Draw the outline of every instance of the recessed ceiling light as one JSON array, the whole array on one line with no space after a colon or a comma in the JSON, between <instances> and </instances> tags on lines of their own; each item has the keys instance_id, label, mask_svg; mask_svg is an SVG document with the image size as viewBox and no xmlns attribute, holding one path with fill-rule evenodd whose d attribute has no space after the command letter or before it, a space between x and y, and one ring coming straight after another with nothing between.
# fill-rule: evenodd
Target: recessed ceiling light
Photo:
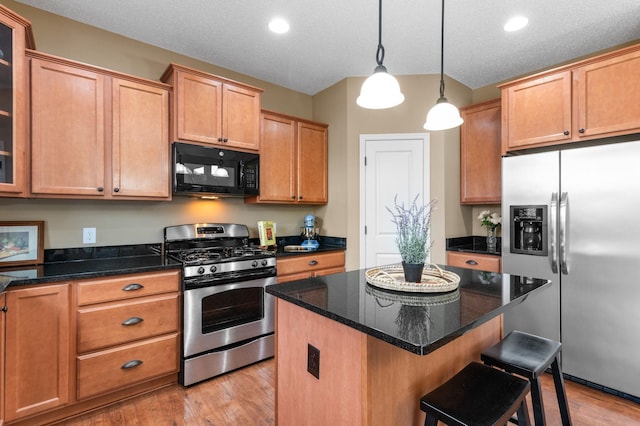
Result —
<instances>
[{"instance_id":1,"label":"recessed ceiling light","mask_svg":"<svg viewBox=\"0 0 640 426\"><path fill-rule=\"evenodd\" d=\"M523 16L516 16L514 17L509 19L505 25L504 26L504 30L508 32L512 32L517 31L525 27L528 23L528 18L527 18Z\"/></svg>"},{"instance_id":2,"label":"recessed ceiling light","mask_svg":"<svg viewBox=\"0 0 640 426\"><path fill-rule=\"evenodd\" d=\"M268 25L271 31L278 34L283 34L289 31L289 25L287 21L281 18L275 18L270 21Z\"/></svg>"}]
</instances>

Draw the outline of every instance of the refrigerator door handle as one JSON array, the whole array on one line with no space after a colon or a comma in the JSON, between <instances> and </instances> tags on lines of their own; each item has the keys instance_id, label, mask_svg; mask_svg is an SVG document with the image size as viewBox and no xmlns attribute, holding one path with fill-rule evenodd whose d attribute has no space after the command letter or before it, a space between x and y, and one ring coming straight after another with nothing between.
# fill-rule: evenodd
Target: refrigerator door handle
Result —
<instances>
[{"instance_id":1,"label":"refrigerator door handle","mask_svg":"<svg viewBox=\"0 0 640 426\"><path fill-rule=\"evenodd\" d=\"M554 274L558 272L557 242L557 235L556 231L557 217L558 196L557 192L553 192L551 196L550 207L548 215L549 232L550 236L549 251L549 255L551 263L551 269Z\"/></svg>"},{"instance_id":2,"label":"refrigerator door handle","mask_svg":"<svg viewBox=\"0 0 640 426\"><path fill-rule=\"evenodd\" d=\"M560 261L561 273L568 276L569 270L567 259L567 212L568 196L567 192L563 192L561 195L559 213L559 235L560 245L559 249Z\"/></svg>"}]
</instances>

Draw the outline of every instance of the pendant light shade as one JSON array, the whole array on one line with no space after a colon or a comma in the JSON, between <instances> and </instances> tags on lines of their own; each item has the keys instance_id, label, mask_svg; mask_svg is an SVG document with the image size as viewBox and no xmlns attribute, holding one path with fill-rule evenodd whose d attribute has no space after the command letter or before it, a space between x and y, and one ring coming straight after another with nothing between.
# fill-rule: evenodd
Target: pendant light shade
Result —
<instances>
[{"instance_id":1,"label":"pendant light shade","mask_svg":"<svg viewBox=\"0 0 640 426\"><path fill-rule=\"evenodd\" d=\"M390 108L400 104L404 101L404 95L401 93L399 84L395 77L388 73L386 68L383 64L384 56L384 48L382 44L382 0L379 0L379 39L376 57L377 65L372 75L366 79L362 86L360 94L356 101L359 106L369 109L381 109Z\"/></svg>"},{"instance_id":2,"label":"pendant light shade","mask_svg":"<svg viewBox=\"0 0 640 426\"><path fill-rule=\"evenodd\" d=\"M449 103L447 99L444 95L445 89L443 66L444 60L444 0L442 0L441 21L441 62L440 85L440 96L435 105L428 111L424 127L426 130L435 131L450 129L461 125L463 122L458 109L454 105Z\"/></svg>"}]
</instances>

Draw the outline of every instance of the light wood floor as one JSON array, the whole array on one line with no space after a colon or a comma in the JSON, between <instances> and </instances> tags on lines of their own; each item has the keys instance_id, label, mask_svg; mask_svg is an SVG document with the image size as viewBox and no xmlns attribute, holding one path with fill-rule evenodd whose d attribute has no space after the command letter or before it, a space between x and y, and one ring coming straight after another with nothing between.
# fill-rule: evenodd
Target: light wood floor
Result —
<instances>
[{"instance_id":1,"label":"light wood floor","mask_svg":"<svg viewBox=\"0 0 640 426\"><path fill-rule=\"evenodd\" d=\"M62 423L67 426L130 425L190 425L199 426L274 425L274 361L271 359L210 380L188 388L176 385L78 417ZM573 424L577 426L622 425L640 425L640 405L593 389L570 381L565 381ZM548 425L553 426L561 424L551 376L547 374L543 379L543 396Z\"/></svg>"}]
</instances>

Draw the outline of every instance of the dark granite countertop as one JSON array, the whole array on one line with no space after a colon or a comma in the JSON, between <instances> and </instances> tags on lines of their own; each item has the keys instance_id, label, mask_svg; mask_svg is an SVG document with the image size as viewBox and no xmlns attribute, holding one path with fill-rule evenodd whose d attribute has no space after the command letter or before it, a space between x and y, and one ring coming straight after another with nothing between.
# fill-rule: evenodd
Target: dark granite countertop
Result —
<instances>
[{"instance_id":1,"label":"dark granite countertop","mask_svg":"<svg viewBox=\"0 0 640 426\"><path fill-rule=\"evenodd\" d=\"M8 268L0 268L0 291L4 291L8 287L64 281L134 273L155 271L169 269L181 269L180 263L163 256L160 244L143 244L139 245L56 249L45 250L45 264Z\"/></svg>"},{"instance_id":2,"label":"dark granite countertop","mask_svg":"<svg viewBox=\"0 0 640 426\"><path fill-rule=\"evenodd\" d=\"M285 252L284 247L288 245L300 245L303 241L303 237L299 236L287 236L283 237L277 237L277 242L276 257L284 257L304 255L322 252L339 251L343 251L347 249L346 238L339 237L323 236L318 237L319 246L317 250L311 251L305 251ZM251 243L258 245L257 239Z\"/></svg>"},{"instance_id":3,"label":"dark granite countertop","mask_svg":"<svg viewBox=\"0 0 640 426\"><path fill-rule=\"evenodd\" d=\"M511 307L520 303L529 295L549 287L550 281L507 274L493 273L446 266L440 266L459 275L461 279L459 289L446 293L407 293L380 289L367 283L364 269L268 286L266 290L269 294L336 321L413 353L423 355L430 353L465 333L501 314Z\"/></svg>"},{"instance_id":4,"label":"dark granite countertop","mask_svg":"<svg viewBox=\"0 0 640 426\"><path fill-rule=\"evenodd\" d=\"M487 248L486 237L478 236L468 236L464 237L446 238L446 251L456 251L501 256L501 237L497 237L497 242L496 251L489 251Z\"/></svg>"}]
</instances>

